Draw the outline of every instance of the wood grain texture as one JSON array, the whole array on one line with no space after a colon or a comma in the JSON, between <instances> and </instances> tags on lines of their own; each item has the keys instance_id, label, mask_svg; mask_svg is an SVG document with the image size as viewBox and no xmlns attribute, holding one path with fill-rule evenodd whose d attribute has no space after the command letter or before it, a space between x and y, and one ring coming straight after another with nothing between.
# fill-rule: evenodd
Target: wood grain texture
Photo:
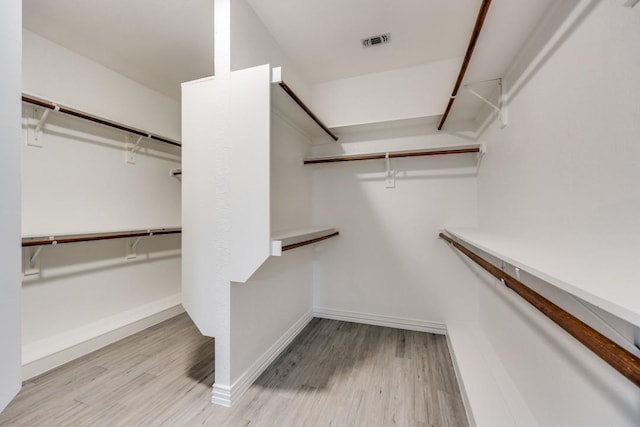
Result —
<instances>
[{"instance_id":1,"label":"wood grain texture","mask_svg":"<svg viewBox=\"0 0 640 427\"><path fill-rule=\"evenodd\" d=\"M316 238L301 242L288 245L282 247L282 252L286 251L319 242L339 235L339 232L334 232L329 235Z\"/></svg>"},{"instance_id":2,"label":"wood grain texture","mask_svg":"<svg viewBox=\"0 0 640 427\"><path fill-rule=\"evenodd\" d=\"M232 409L211 405L211 387L214 380L213 339L202 337L185 313L26 382L18 396L0 415L0 426L323 426L468 426L467 421L444 336L315 318L250 388Z\"/></svg>"},{"instance_id":3,"label":"wood grain texture","mask_svg":"<svg viewBox=\"0 0 640 427\"><path fill-rule=\"evenodd\" d=\"M71 243L128 238L173 234L179 234L182 232L181 228L164 228L160 229L153 229L129 231L98 233L80 234L57 236L29 237L22 238L22 247L37 246Z\"/></svg>"},{"instance_id":4,"label":"wood grain texture","mask_svg":"<svg viewBox=\"0 0 640 427\"><path fill-rule=\"evenodd\" d=\"M455 84L450 98L442 118L438 126L438 130L442 129L450 112L465 75L475 48L491 3L491 0L483 0L477 16L476 20L462 64Z\"/></svg>"},{"instance_id":5,"label":"wood grain texture","mask_svg":"<svg viewBox=\"0 0 640 427\"><path fill-rule=\"evenodd\" d=\"M297 95L285 82L281 81L279 85L300 108L322 129L325 133L335 141L339 139L312 111Z\"/></svg>"},{"instance_id":6,"label":"wood grain texture","mask_svg":"<svg viewBox=\"0 0 640 427\"><path fill-rule=\"evenodd\" d=\"M34 105L52 110L106 126L124 131L125 132L144 137L171 145L181 147L181 142L149 132L126 125L115 122L111 120L92 115L72 108L59 105L49 101L26 94L22 94L22 101Z\"/></svg>"},{"instance_id":7,"label":"wood grain texture","mask_svg":"<svg viewBox=\"0 0 640 427\"><path fill-rule=\"evenodd\" d=\"M342 155L334 157L312 158L306 159L302 162L305 164L311 164L328 163L352 161L372 160L377 159L384 159L388 156L390 158L415 157L420 156L446 155L453 154L478 153L481 151L480 145L475 147L440 149L434 149L418 150L402 152L376 153L368 154L346 155Z\"/></svg>"},{"instance_id":8,"label":"wood grain texture","mask_svg":"<svg viewBox=\"0 0 640 427\"><path fill-rule=\"evenodd\" d=\"M524 284L445 234L440 232L439 236L448 242L495 277L501 280L511 289L593 352L640 388L640 358L631 353L560 307L531 289Z\"/></svg>"}]
</instances>

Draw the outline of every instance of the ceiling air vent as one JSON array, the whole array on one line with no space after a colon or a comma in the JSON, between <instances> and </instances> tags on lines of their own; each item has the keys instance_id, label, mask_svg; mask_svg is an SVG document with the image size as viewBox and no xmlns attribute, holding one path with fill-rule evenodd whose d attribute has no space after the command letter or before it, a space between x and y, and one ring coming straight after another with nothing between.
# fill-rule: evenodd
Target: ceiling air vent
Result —
<instances>
[{"instance_id":1,"label":"ceiling air vent","mask_svg":"<svg viewBox=\"0 0 640 427\"><path fill-rule=\"evenodd\" d=\"M390 42L391 41L390 34L391 33L384 33L386 34L377 35L368 37L361 40L362 44L363 47L366 48L378 45L386 44Z\"/></svg>"}]
</instances>

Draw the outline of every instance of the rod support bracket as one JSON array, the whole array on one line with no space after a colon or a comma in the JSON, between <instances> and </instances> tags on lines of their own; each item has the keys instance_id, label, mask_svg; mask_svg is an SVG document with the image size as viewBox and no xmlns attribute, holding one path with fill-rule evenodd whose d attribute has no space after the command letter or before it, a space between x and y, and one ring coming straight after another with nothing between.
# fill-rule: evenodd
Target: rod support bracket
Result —
<instances>
[{"instance_id":1,"label":"rod support bracket","mask_svg":"<svg viewBox=\"0 0 640 427\"><path fill-rule=\"evenodd\" d=\"M503 83L502 78L498 78L481 82L472 83L463 85L462 88L466 91L479 99L484 103L493 109L495 113L497 113L500 124L500 128L503 129L508 126L508 114L507 109L504 103ZM470 87L471 85L479 83L493 82L497 82L498 88L498 103L496 104L483 96Z\"/></svg>"},{"instance_id":2,"label":"rod support bracket","mask_svg":"<svg viewBox=\"0 0 640 427\"><path fill-rule=\"evenodd\" d=\"M136 248L142 237L141 236L139 237L127 239L126 244L126 258L129 259L136 259L137 255Z\"/></svg>"},{"instance_id":3,"label":"rod support bracket","mask_svg":"<svg viewBox=\"0 0 640 427\"><path fill-rule=\"evenodd\" d=\"M132 164L136 164L135 155L139 150L141 142L143 138L143 135L138 135L136 141L132 143L132 139L136 137L127 134L125 145L125 163ZM145 137L151 138L150 133Z\"/></svg>"},{"instance_id":4,"label":"rod support bracket","mask_svg":"<svg viewBox=\"0 0 640 427\"><path fill-rule=\"evenodd\" d=\"M44 246L38 246L34 249L28 250L23 251L23 276L32 276L39 275L41 271L40 264L40 255Z\"/></svg>"},{"instance_id":5,"label":"rod support bracket","mask_svg":"<svg viewBox=\"0 0 640 427\"><path fill-rule=\"evenodd\" d=\"M392 168L391 166L391 162L389 152L386 152L385 155L385 188L389 189L394 188L395 188L395 172Z\"/></svg>"}]
</instances>

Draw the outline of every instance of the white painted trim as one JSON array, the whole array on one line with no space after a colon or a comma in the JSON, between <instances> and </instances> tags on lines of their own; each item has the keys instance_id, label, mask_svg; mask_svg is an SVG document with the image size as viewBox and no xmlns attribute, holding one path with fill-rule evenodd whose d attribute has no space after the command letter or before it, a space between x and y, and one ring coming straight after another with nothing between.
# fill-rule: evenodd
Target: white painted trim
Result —
<instances>
[{"instance_id":1,"label":"white painted trim","mask_svg":"<svg viewBox=\"0 0 640 427\"><path fill-rule=\"evenodd\" d=\"M23 380L26 380L103 347L184 312L181 302L181 294L177 294L136 308L80 327L60 334L37 341L23 346L22 353L22 368Z\"/></svg>"},{"instance_id":2,"label":"white painted trim","mask_svg":"<svg viewBox=\"0 0 640 427\"><path fill-rule=\"evenodd\" d=\"M447 341L470 426L475 427L536 427L538 424L483 332L475 324L464 322L449 322L447 326Z\"/></svg>"},{"instance_id":3,"label":"white painted trim","mask_svg":"<svg viewBox=\"0 0 640 427\"><path fill-rule=\"evenodd\" d=\"M439 334L446 334L446 328L443 323L424 320L406 318L391 316L387 316L365 313L319 307L315 307L313 313L314 317L330 319L365 324L409 330Z\"/></svg>"},{"instance_id":4,"label":"white painted trim","mask_svg":"<svg viewBox=\"0 0 640 427\"><path fill-rule=\"evenodd\" d=\"M230 386L214 384L212 391L212 402L221 406L230 407L242 396L255 381L266 369L297 336L312 319L312 313L308 312L298 320L261 356Z\"/></svg>"}]
</instances>

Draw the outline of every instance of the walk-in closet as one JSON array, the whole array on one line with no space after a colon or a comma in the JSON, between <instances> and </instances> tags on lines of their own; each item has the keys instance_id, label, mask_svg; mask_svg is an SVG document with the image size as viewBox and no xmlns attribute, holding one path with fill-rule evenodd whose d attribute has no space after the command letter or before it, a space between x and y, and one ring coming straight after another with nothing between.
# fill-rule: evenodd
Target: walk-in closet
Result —
<instances>
[{"instance_id":1,"label":"walk-in closet","mask_svg":"<svg viewBox=\"0 0 640 427\"><path fill-rule=\"evenodd\" d=\"M0 82L0 161L2 201L0 217L0 426L140 425L419 426L637 426L640 422L640 295L636 265L640 251L640 119L640 7L637 0L369 0L309 2L297 0L78 1L7 0L0 7L2 78Z\"/></svg>"}]
</instances>

